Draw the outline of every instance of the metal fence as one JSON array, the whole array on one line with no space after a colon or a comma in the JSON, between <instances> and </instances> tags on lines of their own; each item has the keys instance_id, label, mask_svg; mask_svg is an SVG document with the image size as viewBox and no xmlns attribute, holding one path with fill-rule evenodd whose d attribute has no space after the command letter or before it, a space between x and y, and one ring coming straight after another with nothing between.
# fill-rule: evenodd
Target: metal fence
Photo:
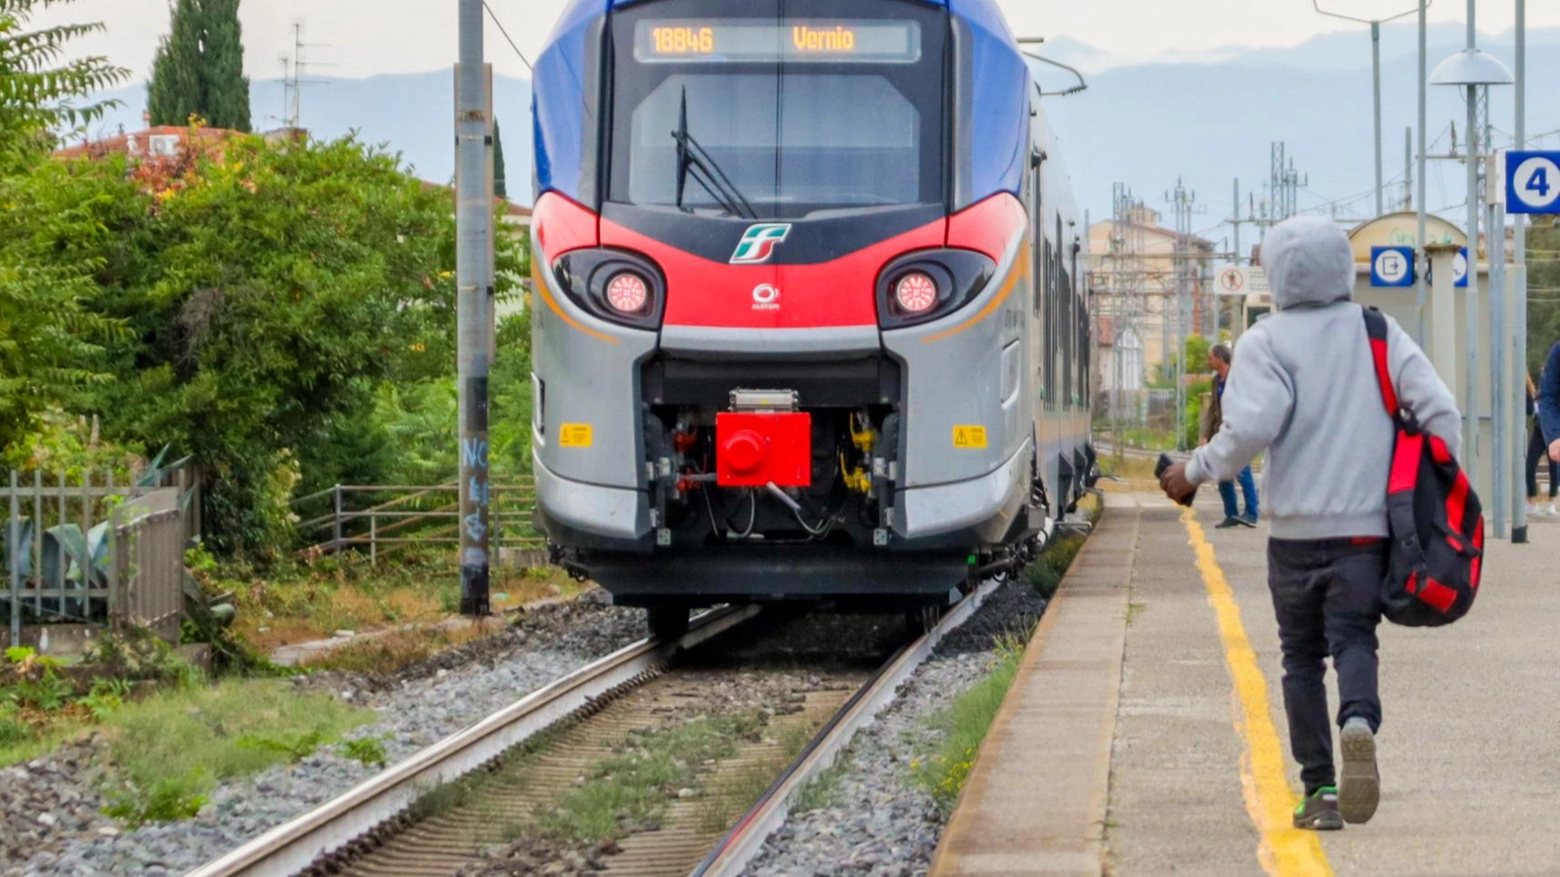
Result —
<instances>
[{"instance_id":1,"label":"metal fence","mask_svg":"<svg viewBox=\"0 0 1560 877\"><path fill-rule=\"evenodd\" d=\"M446 545L458 549L462 527L477 524L459 520L459 485L451 483L435 486L378 485L374 486L339 485L295 500L291 506L300 519L295 529L307 547L298 552L301 557L316 557L352 550L365 550L374 564L380 557L413 546ZM540 552L546 548L546 538L534 529L532 518L535 502L534 483L527 479L513 484L491 486L489 518L492 543L499 552Z\"/></svg>"},{"instance_id":2,"label":"metal fence","mask_svg":"<svg viewBox=\"0 0 1560 877\"><path fill-rule=\"evenodd\" d=\"M167 640L177 642L183 617L184 551L199 525L198 489L189 485L189 472L181 469L159 476L159 484L116 486L111 472L100 481L90 471L73 478L60 474L10 472L7 486L0 489L4 527L0 553L4 557L5 597L0 602L0 614L9 628L11 645L23 644L25 630L36 625L80 624L102 626L130 624L150 628Z\"/></svg>"}]
</instances>

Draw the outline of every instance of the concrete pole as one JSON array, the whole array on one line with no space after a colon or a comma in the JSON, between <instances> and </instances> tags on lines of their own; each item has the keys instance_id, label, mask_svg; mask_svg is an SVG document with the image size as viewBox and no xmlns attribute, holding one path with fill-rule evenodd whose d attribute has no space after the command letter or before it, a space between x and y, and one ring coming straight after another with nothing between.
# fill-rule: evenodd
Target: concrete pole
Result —
<instances>
[{"instance_id":1,"label":"concrete pole","mask_svg":"<svg viewBox=\"0 0 1560 877\"><path fill-rule=\"evenodd\" d=\"M1382 89L1381 50L1381 21L1371 21L1373 57L1374 131L1375 139L1375 168L1376 216L1379 217L1385 213L1384 170L1383 157Z\"/></svg>"},{"instance_id":2,"label":"concrete pole","mask_svg":"<svg viewBox=\"0 0 1560 877\"><path fill-rule=\"evenodd\" d=\"M489 615L490 545L490 508L488 386L493 342L488 338L495 279L492 257L493 211L490 120L483 38L483 0L459 0L459 65L457 69L456 137L457 147L457 308L460 454L461 614L477 618Z\"/></svg>"},{"instance_id":3,"label":"concrete pole","mask_svg":"<svg viewBox=\"0 0 1560 877\"><path fill-rule=\"evenodd\" d=\"M1421 0L1418 17L1418 136L1417 144L1418 160L1415 201L1417 216L1417 252L1424 263L1420 265L1416 284L1417 302L1417 338L1422 345L1426 339L1426 313L1427 291L1426 277L1428 265L1428 257L1425 252L1427 241L1426 183L1427 169L1427 107L1428 85L1427 54L1427 0Z\"/></svg>"},{"instance_id":4,"label":"concrete pole","mask_svg":"<svg viewBox=\"0 0 1560 877\"><path fill-rule=\"evenodd\" d=\"M1413 191L1415 182L1414 163L1414 147L1413 140L1414 134L1413 127L1405 128L1405 162L1404 167L1405 181L1405 195L1403 207L1404 211L1413 209L1414 200Z\"/></svg>"},{"instance_id":5,"label":"concrete pole","mask_svg":"<svg viewBox=\"0 0 1560 877\"><path fill-rule=\"evenodd\" d=\"M1507 390L1508 384L1507 361L1507 281L1504 243L1505 209L1492 198L1488 208L1489 250L1489 275L1492 423L1492 500L1494 507L1494 526L1496 538L1506 538L1510 491L1512 487L1507 459L1510 452ZM1487 177L1488 185L1495 186L1494 159L1491 155Z\"/></svg>"},{"instance_id":6,"label":"concrete pole","mask_svg":"<svg viewBox=\"0 0 1560 877\"><path fill-rule=\"evenodd\" d=\"M1515 261L1513 276L1514 303L1512 308L1513 354L1516 376L1513 398L1523 395L1528 364L1528 289L1526 241L1527 217L1518 214L1514 229ZM1526 0L1516 0L1515 149L1526 149ZM1525 490L1513 490L1513 542L1519 544L1528 542L1528 528L1526 514ZM1525 447L1528 438L1525 405L1518 404L1512 413L1520 427L1513 436L1514 462L1520 461L1519 466L1525 466ZM1515 467L1518 484L1523 480L1521 470Z\"/></svg>"},{"instance_id":7,"label":"concrete pole","mask_svg":"<svg viewBox=\"0 0 1560 877\"><path fill-rule=\"evenodd\" d=\"M1478 192L1479 158L1481 148L1477 115L1479 86L1471 85L1466 87L1468 129L1466 161L1467 167L1467 284L1465 292L1465 337L1464 426L1463 457L1473 490L1479 492L1479 451L1480 423L1478 386L1479 296L1478 254L1480 237L1480 200ZM1475 1L1470 0L1470 11Z\"/></svg>"},{"instance_id":8,"label":"concrete pole","mask_svg":"<svg viewBox=\"0 0 1560 877\"><path fill-rule=\"evenodd\" d=\"M1430 297L1430 309L1434 336L1429 347L1429 354L1436 370L1448 385L1455 388L1457 375L1455 295L1453 265L1459 248L1453 244L1437 243L1427 246L1427 256L1434 282Z\"/></svg>"}]
</instances>

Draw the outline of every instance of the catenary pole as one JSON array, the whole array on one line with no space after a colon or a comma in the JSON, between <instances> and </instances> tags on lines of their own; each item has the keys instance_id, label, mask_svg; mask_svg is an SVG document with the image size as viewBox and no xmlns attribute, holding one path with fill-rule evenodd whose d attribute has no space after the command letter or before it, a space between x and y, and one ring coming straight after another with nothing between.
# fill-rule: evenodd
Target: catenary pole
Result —
<instances>
[{"instance_id":1,"label":"catenary pole","mask_svg":"<svg viewBox=\"0 0 1560 877\"><path fill-rule=\"evenodd\" d=\"M1480 203L1478 183L1481 144L1478 118L1479 86L1471 84L1466 87L1467 113L1467 162L1467 286L1465 292L1466 371L1464 385L1464 431L1463 452L1474 491L1479 489L1479 455L1480 420L1478 409L1479 278L1477 268L1480 237ZM1476 15L1476 0L1467 0L1467 48L1477 49Z\"/></svg>"},{"instance_id":2,"label":"catenary pole","mask_svg":"<svg viewBox=\"0 0 1560 877\"><path fill-rule=\"evenodd\" d=\"M1528 324L1527 217L1519 214L1515 217L1513 282L1514 292L1514 305L1511 317L1513 340L1513 359L1517 388L1513 388L1512 399L1523 394L1528 366ZM1516 0L1515 101L1515 149L1526 149L1526 0ZM1525 464L1525 450L1528 437L1526 428L1525 407L1516 407L1513 412L1515 421L1522 426L1513 437L1515 484L1523 482L1522 468ZM1512 541L1519 544L1528 542L1525 491L1513 489L1513 524Z\"/></svg>"},{"instance_id":3,"label":"catenary pole","mask_svg":"<svg viewBox=\"0 0 1560 877\"><path fill-rule=\"evenodd\" d=\"M491 525L490 508L488 390L492 345L489 338L495 273L492 258L493 213L488 85L483 42L483 0L459 0L459 65L457 69L456 136L457 162L457 308L460 462L460 528L461 614L478 618L489 614L490 546Z\"/></svg>"},{"instance_id":4,"label":"catenary pole","mask_svg":"<svg viewBox=\"0 0 1560 877\"><path fill-rule=\"evenodd\" d=\"M1373 86L1374 108L1376 216L1381 217L1385 212L1384 168L1383 149L1381 36L1381 21L1371 21L1371 29L1373 52Z\"/></svg>"},{"instance_id":5,"label":"catenary pole","mask_svg":"<svg viewBox=\"0 0 1560 877\"><path fill-rule=\"evenodd\" d=\"M1417 299L1417 340L1422 346L1427 343L1425 315L1426 315L1428 260L1425 250L1427 242L1426 178L1427 174L1427 118L1428 82L1427 33L1428 3L1421 0L1418 13L1418 89L1417 178L1415 182L1415 207L1417 215L1417 255L1419 264L1416 287ZM1442 375L1450 382L1454 376Z\"/></svg>"}]
</instances>

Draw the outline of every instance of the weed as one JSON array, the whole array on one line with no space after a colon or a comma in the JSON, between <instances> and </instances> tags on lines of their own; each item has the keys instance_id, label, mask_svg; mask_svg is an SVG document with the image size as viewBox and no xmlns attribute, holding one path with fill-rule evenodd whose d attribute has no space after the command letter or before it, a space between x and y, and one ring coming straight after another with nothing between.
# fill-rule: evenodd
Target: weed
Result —
<instances>
[{"instance_id":1,"label":"weed","mask_svg":"<svg viewBox=\"0 0 1560 877\"><path fill-rule=\"evenodd\" d=\"M12 712L0 712L0 749L7 748L31 741L34 737L33 729Z\"/></svg>"},{"instance_id":2,"label":"weed","mask_svg":"<svg viewBox=\"0 0 1560 877\"><path fill-rule=\"evenodd\" d=\"M792 814L801 814L816 810L829 808L838 805L840 790L840 783L846 771L846 765L837 764L817 776L800 790L792 808Z\"/></svg>"},{"instance_id":3,"label":"weed","mask_svg":"<svg viewBox=\"0 0 1560 877\"><path fill-rule=\"evenodd\" d=\"M130 795L128 806L132 814L180 812L177 801L188 802L209 792L215 784L297 759L373 718L369 711L351 707L325 695L300 695L288 684L272 680L230 681L213 686L166 690L142 702L125 704L107 713L102 721L114 769L114 787Z\"/></svg>"},{"instance_id":4,"label":"weed","mask_svg":"<svg viewBox=\"0 0 1560 877\"><path fill-rule=\"evenodd\" d=\"M274 753L283 757L289 763L296 763L313 754L326 741L328 734L324 728L318 727L303 733L281 737L252 734L237 738L236 745L240 747L259 750Z\"/></svg>"},{"instance_id":5,"label":"weed","mask_svg":"<svg viewBox=\"0 0 1560 877\"><path fill-rule=\"evenodd\" d=\"M762 752L757 760L732 772L720 776L711 783L707 794L701 803L699 818L700 829L708 834L723 831L731 825L735 819L757 802L773 783L775 779L800 753L810 741L811 736L806 726L792 723L781 729L773 746Z\"/></svg>"},{"instance_id":6,"label":"weed","mask_svg":"<svg viewBox=\"0 0 1560 877\"><path fill-rule=\"evenodd\" d=\"M388 761L388 755L385 745L386 737L365 737L344 741L341 747L343 755L369 767L386 768Z\"/></svg>"},{"instance_id":7,"label":"weed","mask_svg":"<svg viewBox=\"0 0 1560 877\"><path fill-rule=\"evenodd\" d=\"M1146 604L1135 602L1130 602L1127 609L1126 622L1128 626L1133 625L1147 608Z\"/></svg>"},{"instance_id":8,"label":"weed","mask_svg":"<svg viewBox=\"0 0 1560 877\"><path fill-rule=\"evenodd\" d=\"M302 665L309 671L332 670L367 675L390 675L448 649L464 645L502 628L494 626L473 625L451 628L436 626L404 629L360 640L308 660Z\"/></svg>"},{"instance_id":9,"label":"weed","mask_svg":"<svg viewBox=\"0 0 1560 877\"><path fill-rule=\"evenodd\" d=\"M978 751L1016 676L1023 656L1022 644L1008 638L1000 643L989 675L956 699L950 707L934 718L932 727L945 733L939 752L931 757L912 761L911 771L914 781L930 794L939 810L945 814L951 813L972 768Z\"/></svg>"},{"instance_id":10,"label":"weed","mask_svg":"<svg viewBox=\"0 0 1560 877\"><path fill-rule=\"evenodd\" d=\"M165 823L194 818L209 798L200 791L207 785L200 769L196 768L178 777L156 780L148 788L127 782L123 788L109 790L107 796L109 803L104 809L105 814L136 827L152 822Z\"/></svg>"},{"instance_id":11,"label":"weed","mask_svg":"<svg viewBox=\"0 0 1560 877\"><path fill-rule=\"evenodd\" d=\"M656 821L662 817L667 801L684 788L695 788L700 765L734 756L743 740L756 736L764 721L754 714L701 716L680 724L631 733L623 752L592 767L584 784L564 795L554 807L541 815L539 827L545 835L569 841L591 842L622 835L625 826Z\"/></svg>"},{"instance_id":12,"label":"weed","mask_svg":"<svg viewBox=\"0 0 1560 877\"><path fill-rule=\"evenodd\" d=\"M1085 537L1081 535L1072 535L1060 539L1050 545L1037 561L1025 570L1025 576L1040 594L1048 599L1054 596L1067 572L1084 543Z\"/></svg>"}]
</instances>

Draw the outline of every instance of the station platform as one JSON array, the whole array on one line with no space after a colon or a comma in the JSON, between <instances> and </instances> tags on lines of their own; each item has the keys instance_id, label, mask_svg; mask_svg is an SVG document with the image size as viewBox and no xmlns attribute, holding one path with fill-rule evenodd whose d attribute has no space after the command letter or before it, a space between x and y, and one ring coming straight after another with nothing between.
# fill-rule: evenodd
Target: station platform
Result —
<instances>
[{"instance_id":1,"label":"station platform","mask_svg":"<svg viewBox=\"0 0 1560 877\"><path fill-rule=\"evenodd\" d=\"M1289 820L1301 786L1289 750L1282 700L1280 646L1266 579L1266 528L1215 530L1223 515L1215 492L1205 488L1193 514L1151 494L1107 494L1107 510L1038 629L1010 694L979 755L932 865L931 877L980 877L1221 875L1433 877L1560 875L1560 691L1560 568L1560 523L1536 519L1530 545L1490 542L1483 591L1471 615L1452 627L1425 631L1382 625L1381 677L1384 723L1377 741L1383 800L1373 821L1328 834L1294 830Z\"/></svg>"}]
</instances>

